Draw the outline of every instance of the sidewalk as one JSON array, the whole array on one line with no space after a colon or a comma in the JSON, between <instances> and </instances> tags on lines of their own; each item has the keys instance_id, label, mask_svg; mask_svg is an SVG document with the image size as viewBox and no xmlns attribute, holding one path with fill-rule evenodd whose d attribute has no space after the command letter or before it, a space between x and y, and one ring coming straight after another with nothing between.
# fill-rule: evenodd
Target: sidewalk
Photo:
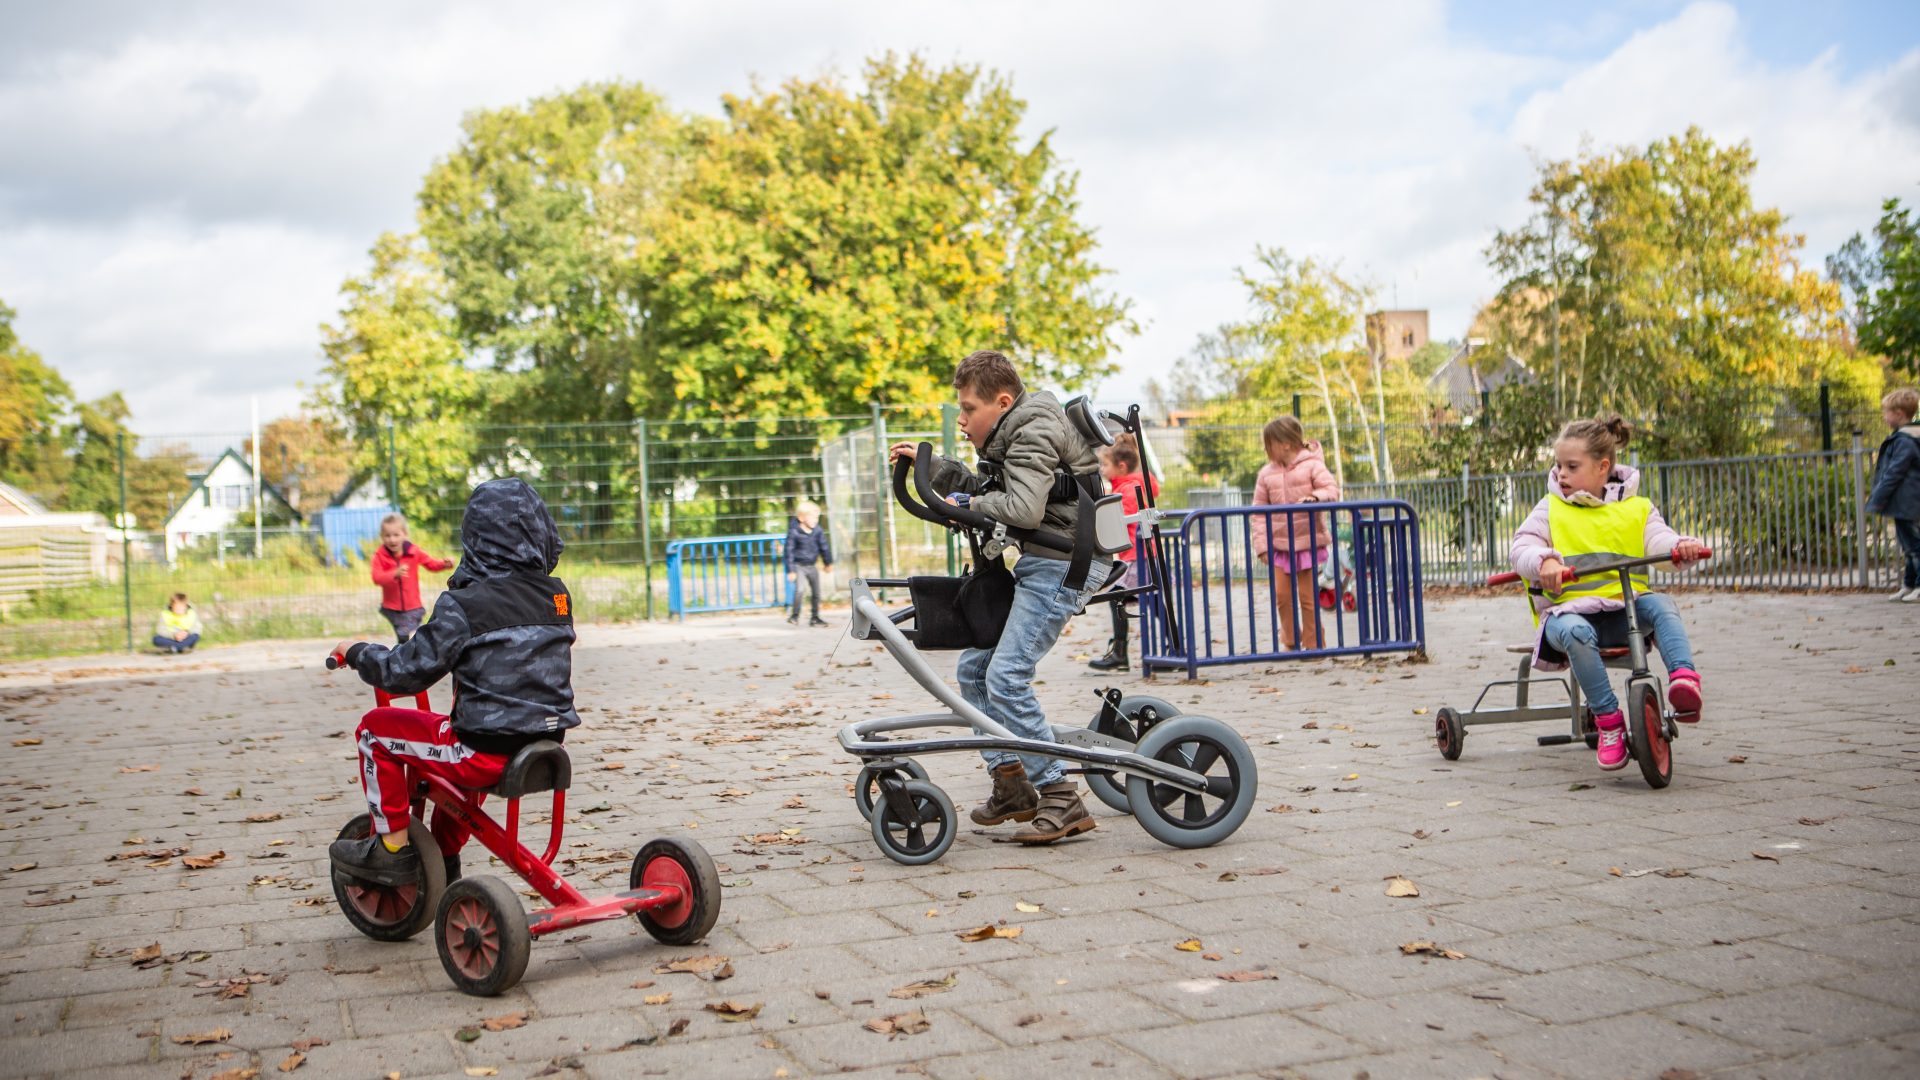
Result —
<instances>
[{"instance_id":1,"label":"sidewalk","mask_svg":"<svg viewBox=\"0 0 1920 1080\"><path fill-rule=\"evenodd\" d=\"M884 1077L1434 1077L1883 1076L1920 1071L1920 618L1877 596L1682 595L1707 684L1708 716L1676 742L1674 785L1655 793L1632 770L1602 775L1584 747L1536 748L1545 726L1473 729L1454 764L1431 747L1432 709L1470 704L1485 680L1512 677L1506 645L1527 631L1513 600L1440 600L1428 608L1432 658L1220 669L1203 683L1125 678L1123 685L1232 722L1254 746L1262 767L1260 808L1228 843L1190 853L1167 848L1103 806L1087 838L1046 850L1000 845L968 826L939 865L900 868L879 855L847 794L855 769L832 739L848 718L928 708L919 690L874 647L844 640L844 610L831 631L788 628L777 613L582 630L575 675L585 725L567 742L575 763L564 870L588 892L623 887L631 853L657 832L685 832L709 847L727 885L720 925L702 947L668 950L625 921L539 941L522 986L495 1000L465 998L445 980L428 932L397 946L362 939L333 908L323 848L360 805L349 733L372 697L354 678L321 671L322 642L214 647L184 658L104 657L0 665L0 1075L273 1077L306 1044L293 1076L812 1076L863 1070ZM1107 620L1083 617L1041 670L1040 694L1060 723L1090 719L1101 680L1085 670ZM977 760L947 754L923 762L964 811L987 787ZM656 963L706 953L731 958L732 979L654 973ZM931 1026L918 1034L878 1034L867 1022L921 1010ZM1019 937L963 944L957 932L1004 921ZM951 980L951 987L913 1000L888 996L916 980ZM727 1000L760 1007L740 1023L703 1007ZM1394 875L1416 883L1417 898L1384 895ZM1421 940L1464 956L1404 955ZM194 871L170 850L222 859Z\"/></svg>"}]
</instances>

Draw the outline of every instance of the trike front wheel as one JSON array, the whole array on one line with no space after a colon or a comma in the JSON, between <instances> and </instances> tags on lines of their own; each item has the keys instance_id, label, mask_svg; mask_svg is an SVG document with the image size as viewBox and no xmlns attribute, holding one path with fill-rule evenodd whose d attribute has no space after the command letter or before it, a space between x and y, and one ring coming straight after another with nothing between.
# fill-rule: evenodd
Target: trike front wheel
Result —
<instances>
[{"instance_id":1,"label":"trike front wheel","mask_svg":"<svg viewBox=\"0 0 1920 1080\"><path fill-rule=\"evenodd\" d=\"M1648 785L1658 790L1669 785L1672 774L1671 748L1667 736L1662 699L1658 691L1650 681L1635 681L1630 688L1628 717L1633 754Z\"/></svg>"},{"instance_id":2,"label":"trike front wheel","mask_svg":"<svg viewBox=\"0 0 1920 1080\"><path fill-rule=\"evenodd\" d=\"M630 874L630 887L635 889L671 886L681 893L676 903L635 911L635 917L653 938L664 944L678 946L691 944L708 935L717 920L721 905L721 887L716 866L702 845L680 837L663 837L648 842L635 857Z\"/></svg>"}]
</instances>

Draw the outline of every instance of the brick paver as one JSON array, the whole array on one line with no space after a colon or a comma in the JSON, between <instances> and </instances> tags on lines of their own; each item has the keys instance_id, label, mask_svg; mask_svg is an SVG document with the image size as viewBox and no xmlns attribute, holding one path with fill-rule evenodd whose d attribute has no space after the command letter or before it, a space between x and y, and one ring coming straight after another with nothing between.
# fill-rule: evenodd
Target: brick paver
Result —
<instances>
[{"instance_id":1,"label":"brick paver","mask_svg":"<svg viewBox=\"0 0 1920 1080\"><path fill-rule=\"evenodd\" d=\"M916 688L873 648L828 631L794 630L771 615L582 630L576 681L587 725L568 742L576 765L565 870L589 892L617 886L637 845L663 831L699 838L722 866L725 913L703 946L668 950L625 921L538 942L524 984L497 1000L470 999L449 988L427 934L396 946L360 938L336 912L325 879L324 844L359 807L348 732L371 699L356 682L320 672L316 642L210 648L188 658L98 658L0 666L0 1074L159 1077L270 1074L308 1039L303 1071L321 1075L807 1076L852 1071L944 1077L1459 1076L1865 1076L1920 1071L1920 624L1874 596L1683 595L1707 681L1708 719L1677 742L1674 786L1651 792L1633 770L1601 775L1584 749L1535 747L1544 727L1474 728L1456 764L1432 750L1430 711L1511 672L1504 646L1526 628L1513 600L1448 599L1429 604L1432 663L1392 659L1223 669L1197 685L1162 678L1150 692L1233 723L1255 747L1263 774L1260 807L1234 839L1208 851L1173 851L1102 807L1096 832L1051 850L1002 846L969 826L938 866L901 868L880 857L846 794L854 769L832 740L847 718L926 708ZM1105 618L1089 618L1041 668L1041 692L1056 719L1090 717L1099 679L1081 666ZM923 762L964 809L986 786L976 760L948 755ZM651 970L664 959L707 952L731 956L736 975L719 983ZM932 1023L925 1033L887 1037L864 1023L921 1008ZM125 852L226 853L212 869L188 870L179 855L108 861ZM728 999L762 1005L752 1021L730 1024L702 1006ZM956 931L1004 920L1021 937L963 944ZM952 989L911 1002L887 991L953 973ZM1433 939L1465 959L1403 956L1400 944ZM462 1040L461 1030L516 1013L524 1024ZM1418 898L1386 897L1388 875L1415 880ZM220 981L258 974L243 996L222 996ZM219 1030L227 1036L198 1047L174 1039Z\"/></svg>"}]
</instances>

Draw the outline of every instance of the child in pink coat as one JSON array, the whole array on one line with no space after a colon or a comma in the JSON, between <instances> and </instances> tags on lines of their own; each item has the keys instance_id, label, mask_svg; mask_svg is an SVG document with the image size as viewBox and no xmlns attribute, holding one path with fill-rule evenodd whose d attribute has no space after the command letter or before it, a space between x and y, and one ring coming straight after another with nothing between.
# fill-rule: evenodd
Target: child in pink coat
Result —
<instances>
[{"instance_id":1,"label":"child in pink coat","mask_svg":"<svg viewBox=\"0 0 1920 1080\"><path fill-rule=\"evenodd\" d=\"M1318 566L1328 558L1331 533L1328 513L1291 512L1250 517L1253 548L1270 562L1275 599L1286 649L1317 649L1321 647L1315 581ZM1284 415L1266 424L1262 434L1268 461L1256 478L1253 501L1258 507L1334 502L1339 500L1339 484L1326 465L1318 442L1306 440L1300 420Z\"/></svg>"},{"instance_id":2,"label":"child in pink coat","mask_svg":"<svg viewBox=\"0 0 1920 1080\"><path fill-rule=\"evenodd\" d=\"M1564 427L1554 447L1555 462L1547 477L1547 493L1515 534L1509 553L1514 570L1537 588L1533 599L1541 620L1533 664L1544 671L1572 666L1598 730L1597 762L1608 772L1624 767L1629 759L1625 718L1599 652L1599 635L1590 617L1625 610L1618 596L1561 594L1568 586L1569 563L1583 555L1602 563L1617 555L1562 549L1556 543L1552 522L1558 503L1561 514L1598 513L1639 496L1639 472L1615 460L1632 435L1627 422L1618 418L1575 421ZM1669 673L1668 699L1680 720L1697 721L1702 704L1701 684L1683 622L1671 597L1635 587L1636 614L1642 626L1651 628ZM1669 555L1675 564L1691 563L1705 556L1700 540L1680 535L1648 503L1640 542L1645 556ZM1591 586L1619 594L1618 585L1604 586L1599 578L1579 578L1583 590Z\"/></svg>"}]
</instances>

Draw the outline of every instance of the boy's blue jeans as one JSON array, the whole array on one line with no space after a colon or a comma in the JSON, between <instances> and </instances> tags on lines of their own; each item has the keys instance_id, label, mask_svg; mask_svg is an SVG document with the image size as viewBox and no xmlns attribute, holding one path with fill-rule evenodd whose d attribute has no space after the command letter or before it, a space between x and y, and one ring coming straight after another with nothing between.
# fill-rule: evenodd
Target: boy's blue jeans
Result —
<instances>
[{"instance_id":1,"label":"boy's blue jeans","mask_svg":"<svg viewBox=\"0 0 1920 1080\"><path fill-rule=\"evenodd\" d=\"M1548 617L1543 631L1547 642L1566 655L1591 710L1597 716L1616 711L1620 707L1598 649L1598 636L1592 624L1582 614L1560 613ZM1651 627L1657 640L1658 650L1669 672L1695 666L1685 629L1672 598L1660 593L1640 593L1635 596L1636 614L1643 627Z\"/></svg>"},{"instance_id":2,"label":"boy's blue jeans","mask_svg":"<svg viewBox=\"0 0 1920 1080\"><path fill-rule=\"evenodd\" d=\"M1896 539L1905 559L1902 582L1904 588L1920 588L1920 520L1896 519L1894 521Z\"/></svg>"},{"instance_id":3,"label":"boy's blue jeans","mask_svg":"<svg viewBox=\"0 0 1920 1080\"><path fill-rule=\"evenodd\" d=\"M1052 741L1053 736L1032 686L1037 662L1053 647L1067 621L1083 607L1090 590L1070 591L1063 587L1069 564L1062 561L1023 555L1012 568L1016 583L1011 611L998 645L992 649L967 649L960 655L956 673L963 698L1018 736ZM991 768L1018 759L1035 787L1058 782L1064 778L1063 764L1055 757L986 750L983 754Z\"/></svg>"}]
</instances>

